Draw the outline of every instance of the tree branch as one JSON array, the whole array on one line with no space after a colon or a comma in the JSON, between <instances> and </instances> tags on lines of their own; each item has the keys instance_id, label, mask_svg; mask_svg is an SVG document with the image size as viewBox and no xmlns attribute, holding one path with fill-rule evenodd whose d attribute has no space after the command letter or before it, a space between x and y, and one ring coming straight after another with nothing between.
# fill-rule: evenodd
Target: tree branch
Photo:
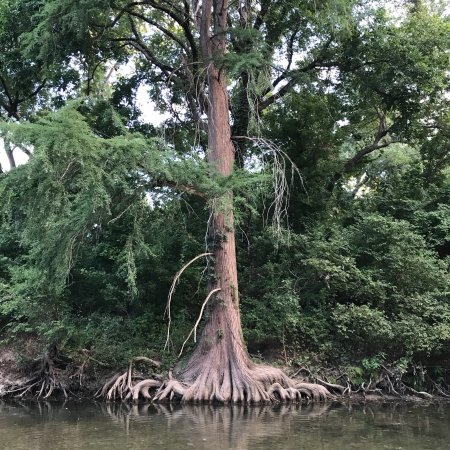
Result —
<instances>
[{"instance_id":1,"label":"tree branch","mask_svg":"<svg viewBox=\"0 0 450 450\"><path fill-rule=\"evenodd\" d=\"M45 78L39 86L31 93L27 96L22 99L18 99L16 103L17 103L18 106L21 103L34 97L45 87L47 81Z\"/></svg>"},{"instance_id":2,"label":"tree branch","mask_svg":"<svg viewBox=\"0 0 450 450\"><path fill-rule=\"evenodd\" d=\"M364 147L353 156L344 166L344 173L350 171L355 165L359 163L364 156L374 151L388 146L395 142L399 142L393 140L381 143L380 142L388 133L390 129L386 127L386 121L384 113L377 109L377 114L379 118L379 123L377 132L372 143Z\"/></svg>"},{"instance_id":3,"label":"tree branch","mask_svg":"<svg viewBox=\"0 0 450 450\"><path fill-rule=\"evenodd\" d=\"M17 111L17 107L18 105L17 101L13 100L13 97L9 90L8 86L6 82L6 81L0 73L0 83L3 88L3 89L8 101L6 102L0 98L0 105L4 108L8 115L8 117L13 117L18 120L19 120L20 116Z\"/></svg>"},{"instance_id":4,"label":"tree branch","mask_svg":"<svg viewBox=\"0 0 450 450\"><path fill-rule=\"evenodd\" d=\"M207 252L196 256L192 259L179 270L176 274L172 283L169 293L166 307L165 314L168 318L168 325L166 341L164 348L165 351L169 347L170 339L171 315L171 300L177 284L183 272L194 262L199 259L203 257L208 257L212 255L212 253Z\"/></svg>"},{"instance_id":5,"label":"tree branch","mask_svg":"<svg viewBox=\"0 0 450 450\"><path fill-rule=\"evenodd\" d=\"M275 93L268 97L258 102L258 112L262 111L271 105L277 100L285 96L294 87L297 82L295 75L308 72L314 69L325 67L335 67L324 61L325 57L325 53L332 41L331 36L326 42L315 59L305 66L291 72L291 77L284 86ZM288 55L288 68L272 83L272 87L263 91L263 97L276 87L283 80L287 79L289 68L292 63L293 53L293 44L295 39L296 33L291 36L292 48L292 55L289 63L289 53ZM289 46L287 51L289 52Z\"/></svg>"},{"instance_id":6,"label":"tree branch","mask_svg":"<svg viewBox=\"0 0 450 450\"><path fill-rule=\"evenodd\" d=\"M196 341L196 335L198 327L202 318L204 309L206 305L212 296L213 295L218 292L221 291L221 288L216 288L209 292L209 293L202 305L198 318L194 326L191 330L189 334L183 343L181 349L179 353L178 358L181 356L185 346L192 334L194 333L194 344Z\"/></svg>"},{"instance_id":7,"label":"tree branch","mask_svg":"<svg viewBox=\"0 0 450 450\"><path fill-rule=\"evenodd\" d=\"M386 127L386 121L384 113L377 109L377 113L379 120L378 129L374 137L373 142L363 147L350 159L345 163L343 169L335 174L329 183L327 189L330 193L333 191L336 184L342 178L344 174L349 172L367 155L377 150L388 147L392 144L402 142L398 139L392 139L388 141L381 142L383 138L387 135L392 127Z\"/></svg>"},{"instance_id":8,"label":"tree branch","mask_svg":"<svg viewBox=\"0 0 450 450\"><path fill-rule=\"evenodd\" d=\"M15 168L16 166L15 157L14 159L13 149L9 140L4 138L4 148L9 162L10 168L11 169Z\"/></svg>"},{"instance_id":9,"label":"tree branch","mask_svg":"<svg viewBox=\"0 0 450 450\"><path fill-rule=\"evenodd\" d=\"M171 77L174 72L175 72L175 68L164 63L158 60L155 55L154 55L140 38L138 34L138 37L120 38L115 38L111 40L117 42L125 42L143 54L147 61L156 66L165 74L167 78ZM134 30L136 28L133 26Z\"/></svg>"},{"instance_id":10,"label":"tree branch","mask_svg":"<svg viewBox=\"0 0 450 450\"><path fill-rule=\"evenodd\" d=\"M194 186L187 184L183 184L172 181L167 180L163 180L162 182L165 186L174 188L182 191L188 194L194 195L206 201L208 199L207 195L202 192L198 191Z\"/></svg>"},{"instance_id":11,"label":"tree branch","mask_svg":"<svg viewBox=\"0 0 450 450\"><path fill-rule=\"evenodd\" d=\"M8 88L6 81L0 73L0 83L2 86L6 96L7 97L10 104L14 103L13 102L13 100Z\"/></svg>"},{"instance_id":12,"label":"tree branch","mask_svg":"<svg viewBox=\"0 0 450 450\"><path fill-rule=\"evenodd\" d=\"M150 25L154 26L176 43L189 55L191 55L191 51L188 48L183 41L176 36L170 31L164 27L159 23L149 18L144 15L134 11L130 10L125 10L128 14L140 19Z\"/></svg>"},{"instance_id":13,"label":"tree branch","mask_svg":"<svg viewBox=\"0 0 450 450\"><path fill-rule=\"evenodd\" d=\"M152 6L156 9L160 11L165 13L174 20L181 26L188 41L190 43L193 59L195 62L198 58L198 50L195 41L194 37L190 28L190 19L189 8L186 12L186 4L184 11L177 8L174 5L167 1L164 2L170 5L174 8L173 10L155 1L151 0L145 0L141 2L134 2L137 4L146 4ZM177 15L174 11L178 10L181 16Z\"/></svg>"}]
</instances>

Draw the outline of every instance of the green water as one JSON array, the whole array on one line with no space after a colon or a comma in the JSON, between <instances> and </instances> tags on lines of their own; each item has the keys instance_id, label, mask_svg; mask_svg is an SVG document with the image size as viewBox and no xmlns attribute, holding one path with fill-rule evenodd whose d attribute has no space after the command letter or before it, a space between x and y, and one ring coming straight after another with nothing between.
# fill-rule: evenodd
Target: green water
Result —
<instances>
[{"instance_id":1,"label":"green water","mask_svg":"<svg viewBox=\"0 0 450 450\"><path fill-rule=\"evenodd\" d=\"M133 406L98 403L54 403L24 404L0 402L0 449L46 450L51 449L196 449L334 449L409 449L450 449L450 404L436 405L394 404L355 406L331 404L310 406L244 407L184 406Z\"/></svg>"}]
</instances>

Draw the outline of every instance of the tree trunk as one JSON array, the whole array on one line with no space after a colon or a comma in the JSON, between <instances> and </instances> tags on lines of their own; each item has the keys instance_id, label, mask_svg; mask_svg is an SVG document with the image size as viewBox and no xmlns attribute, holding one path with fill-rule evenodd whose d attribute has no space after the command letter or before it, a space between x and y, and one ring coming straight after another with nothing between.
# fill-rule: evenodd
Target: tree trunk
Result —
<instances>
[{"instance_id":1,"label":"tree trunk","mask_svg":"<svg viewBox=\"0 0 450 450\"><path fill-rule=\"evenodd\" d=\"M4 146L7 157L9 162L10 168L11 169L15 168L16 166L15 160L13 152L13 149L9 140L5 138L4 139Z\"/></svg>"},{"instance_id":2,"label":"tree trunk","mask_svg":"<svg viewBox=\"0 0 450 450\"><path fill-rule=\"evenodd\" d=\"M213 276L208 289L221 289L211 299L209 305L209 316L198 345L191 356L186 367L179 375L180 382L172 379L162 387L155 397L156 402L169 399L175 395L180 397L185 402L201 402L216 401L226 403L248 402L253 403L270 402L276 398L283 400L299 400L303 391L308 396L324 397L327 390L315 384L309 391L305 383L300 388L280 370L272 367L256 365L249 356L243 340L239 307L233 207L233 193L229 191L212 202L209 233L213 263ZM226 74L219 65L226 49L226 32L228 0L203 0L200 30L200 42L204 64L207 72L208 92L208 148L207 159L213 170L225 177L232 175L234 163L234 151L231 135Z\"/></svg>"}]
</instances>

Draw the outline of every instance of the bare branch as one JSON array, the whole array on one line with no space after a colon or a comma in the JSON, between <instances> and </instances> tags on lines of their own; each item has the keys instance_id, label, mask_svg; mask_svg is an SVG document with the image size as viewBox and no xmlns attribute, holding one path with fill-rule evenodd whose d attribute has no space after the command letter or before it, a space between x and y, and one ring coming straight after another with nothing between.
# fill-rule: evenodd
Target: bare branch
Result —
<instances>
[{"instance_id":1,"label":"bare branch","mask_svg":"<svg viewBox=\"0 0 450 450\"><path fill-rule=\"evenodd\" d=\"M211 256L213 253L207 252L198 255L192 259L179 270L175 276L170 289L169 292L165 313L168 318L168 324L167 335L164 350L168 348L170 340L171 315L171 303L173 294L181 276L184 271L193 263L197 260L203 257Z\"/></svg>"},{"instance_id":2,"label":"bare branch","mask_svg":"<svg viewBox=\"0 0 450 450\"><path fill-rule=\"evenodd\" d=\"M191 330L185 341L183 343L181 349L179 353L178 358L181 356L185 346L188 341L193 333L194 333L194 342L196 342L196 337L197 329L203 315L203 312L206 305L212 296L214 294L222 290L220 289L222 288L216 288L211 291L210 292L203 303L197 320L194 326Z\"/></svg>"}]
</instances>

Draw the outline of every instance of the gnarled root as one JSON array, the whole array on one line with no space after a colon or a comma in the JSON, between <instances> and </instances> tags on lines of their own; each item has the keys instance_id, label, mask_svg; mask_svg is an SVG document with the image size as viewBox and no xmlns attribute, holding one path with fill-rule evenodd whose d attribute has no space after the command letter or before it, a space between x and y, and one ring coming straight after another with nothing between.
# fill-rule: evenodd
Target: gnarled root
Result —
<instances>
[{"instance_id":1,"label":"gnarled root","mask_svg":"<svg viewBox=\"0 0 450 450\"><path fill-rule=\"evenodd\" d=\"M301 394L305 396L308 400L312 400L316 402L325 401L332 397L329 391L323 386L318 384L310 383L298 383L295 387Z\"/></svg>"},{"instance_id":2,"label":"gnarled root","mask_svg":"<svg viewBox=\"0 0 450 450\"><path fill-rule=\"evenodd\" d=\"M96 392L95 397L99 398L101 397L111 401L118 400L133 400L133 402L138 402L140 398L147 400L151 400L150 389L159 387L162 382L152 379L146 379L142 380L142 377L133 374L133 362L141 361L142 362L149 362L159 367L159 363L144 357L137 357L131 361L127 371L121 374L116 374L105 382L103 386Z\"/></svg>"},{"instance_id":3,"label":"gnarled root","mask_svg":"<svg viewBox=\"0 0 450 450\"><path fill-rule=\"evenodd\" d=\"M325 387L316 384L304 383L296 384L280 370L272 367L252 365L252 367L238 367L230 363L228 370L210 365L204 368L192 383L184 383L171 379L162 386L153 399L154 402L178 400L184 403L210 403L214 402L223 403L267 404L278 402L300 402L304 399L316 401L324 401L332 396Z\"/></svg>"},{"instance_id":4,"label":"gnarled root","mask_svg":"<svg viewBox=\"0 0 450 450\"><path fill-rule=\"evenodd\" d=\"M284 388L278 383L274 383L269 390L269 394L275 396L279 401L284 402L301 402L301 393L298 389L292 388Z\"/></svg>"},{"instance_id":5,"label":"gnarled root","mask_svg":"<svg viewBox=\"0 0 450 450\"><path fill-rule=\"evenodd\" d=\"M42 359L35 361L34 365L38 365L38 369L34 373L33 377L19 386L13 386L10 390L5 392L5 396L11 395L17 397L33 396L39 399L41 398L46 399L57 393L63 394L66 399L68 398L68 392L69 380L65 368L65 363L61 360L57 358L56 351L54 351L54 355L45 354Z\"/></svg>"},{"instance_id":6,"label":"gnarled root","mask_svg":"<svg viewBox=\"0 0 450 450\"><path fill-rule=\"evenodd\" d=\"M175 399L181 400L186 392L187 386L179 382L176 380L170 379L164 383L160 388L156 394L153 400L155 402L160 402L171 401Z\"/></svg>"},{"instance_id":7,"label":"gnarled root","mask_svg":"<svg viewBox=\"0 0 450 450\"><path fill-rule=\"evenodd\" d=\"M132 389L132 394L133 402L137 402L140 396L147 400L151 400L152 398L149 392L150 389L160 387L161 383L155 380L148 379L140 382L135 385Z\"/></svg>"}]
</instances>

